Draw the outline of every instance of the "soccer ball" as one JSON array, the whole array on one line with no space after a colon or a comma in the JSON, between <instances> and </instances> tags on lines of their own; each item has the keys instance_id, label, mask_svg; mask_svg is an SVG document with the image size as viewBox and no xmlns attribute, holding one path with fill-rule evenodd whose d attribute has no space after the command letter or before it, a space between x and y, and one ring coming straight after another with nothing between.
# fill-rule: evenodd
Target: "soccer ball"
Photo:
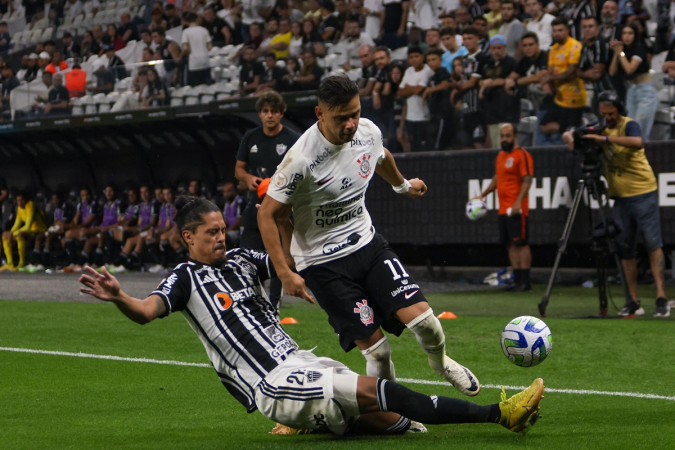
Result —
<instances>
[{"instance_id":1,"label":"soccer ball","mask_svg":"<svg viewBox=\"0 0 675 450\"><path fill-rule=\"evenodd\" d=\"M540 319L530 316L521 316L514 319L506 325L502 333L501 341L502 349L506 357L512 362L518 366L525 367L531 367L537 365L546 359L550 352L552 347L552 336L549 327Z\"/></svg>"},{"instance_id":2,"label":"soccer ball","mask_svg":"<svg viewBox=\"0 0 675 450\"><path fill-rule=\"evenodd\" d=\"M473 199L468 202L466 206L466 215L470 220L475 221L481 219L485 216L487 212L487 208L484 202L477 199Z\"/></svg>"}]
</instances>

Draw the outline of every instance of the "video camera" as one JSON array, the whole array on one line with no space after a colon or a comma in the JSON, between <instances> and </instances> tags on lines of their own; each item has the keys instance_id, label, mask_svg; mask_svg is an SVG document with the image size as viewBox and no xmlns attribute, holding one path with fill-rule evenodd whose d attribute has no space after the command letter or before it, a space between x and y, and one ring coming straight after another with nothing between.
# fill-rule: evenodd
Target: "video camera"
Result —
<instances>
[{"instance_id":1,"label":"video camera","mask_svg":"<svg viewBox=\"0 0 675 450\"><path fill-rule=\"evenodd\" d=\"M574 151L584 155L584 159L588 162L597 161L599 162L599 158L603 151L602 146L592 139L583 139L583 136L591 134L600 134L606 127L606 123L604 119L603 120L596 122L574 129L573 133L574 141Z\"/></svg>"}]
</instances>

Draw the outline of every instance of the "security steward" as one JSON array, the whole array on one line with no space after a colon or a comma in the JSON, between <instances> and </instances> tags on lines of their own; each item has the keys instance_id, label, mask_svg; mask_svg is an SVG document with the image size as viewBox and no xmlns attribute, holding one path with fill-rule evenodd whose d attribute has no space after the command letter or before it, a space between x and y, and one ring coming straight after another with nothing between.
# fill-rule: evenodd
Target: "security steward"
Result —
<instances>
[{"instance_id":1,"label":"security steward","mask_svg":"<svg viewBox=\"0 0 675 450\"><path fill-rule=\"evenodd\" d=\"M607 126L598 134L584 135L584 139L592 139L603 147L605 166L605 174L608 185L610 197L614 200L613 210L615 220L622 230L619 239L620 252L629 290L632 296L618 314L625 317L633 317L644 313L637 296L637 272L636 249L638 236L642 236L648 254L656 288L656 305L654 317L669 317L670 311L664 288L665 261L660 226L660 217L656 178L645 154L643 137L639 124L631 118L625 116L624 106L619 97L614 91L603 91L598 98L600 113ZM574 138L571 131L563 134L563 139L570 149L574 149Z\"/></svg>"}]
</instances>

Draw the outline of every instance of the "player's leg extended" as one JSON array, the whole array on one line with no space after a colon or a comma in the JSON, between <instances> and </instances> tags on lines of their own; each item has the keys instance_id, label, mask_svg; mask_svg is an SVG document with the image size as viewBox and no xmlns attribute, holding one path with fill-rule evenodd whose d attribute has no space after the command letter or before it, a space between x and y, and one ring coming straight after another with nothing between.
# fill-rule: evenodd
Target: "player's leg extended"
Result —
<instances>
[{"instance_id":1,"label":"player's leg extended","mask_svg":"<svg viewBox=\"0 0 675 450\"><path fill-rule=\"evenodd\" d=\"M366 374L370 377L382 378L388 380L395 381L395 368L391 356L392 350L387 338L379 327L370 338L362 340L356 340L355 343L366 360Z\"/></svg>"},{"instance_id":2,"label":"player's leg extended","mask_svg":"<svg viewBox=\"0 0 675 450\"><path fill-rule=\"evenodd\" d=\"M427 424L474 423L497 423L514 432L523 432L538 419L539 404L543 396L544 384L542 379L537 379L525 390L507 399L504 390L502 394L502 402L484 406L463 400L439 396L428 396L414 391L392 381L361 376L358 380L357 389L357 400L360 412L365 415L377 411L392 411L410 419Z\"/></svg>"}]
</instances>

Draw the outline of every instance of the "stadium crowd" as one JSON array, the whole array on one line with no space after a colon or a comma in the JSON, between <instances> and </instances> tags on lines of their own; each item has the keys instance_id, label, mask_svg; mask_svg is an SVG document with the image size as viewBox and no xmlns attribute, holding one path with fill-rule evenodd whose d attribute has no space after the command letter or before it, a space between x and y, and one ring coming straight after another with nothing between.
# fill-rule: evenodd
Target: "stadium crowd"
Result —
<instances>
[{"instance_id":1,"label":"stadium crowd","mask_svg":"<svg viewBox=\"0 0 675 450\"><path fill-rule=\"evenodd\" d=\"M142 185L121 190L109 184L98 197L87 187L72 191L62 190L36 196L24 191L10 191L0 177L0 205L2 213L2 242L0 271L49 272L59 271L80 273L85 264L95 267L105 266L110 272L117 273L129 270L148 270L154 273L164 273L166 267L186 259L187 249L179 234L174 218L176 196L182 193L212 200L222 210L227 227L227 246L231 248L238 246L242 212L251 195L245 183L225 182L212 194L197 179L177 187Z\"/></svg>"},{"instance_id":2,"label":"stadium crowd","mask_svg":"<svg viewBox=\"0 0 675 450\"><path fill-rule=\"evenodd\" d=\"M488 147L494 147L501 123L518 123L522 117L537 117L533 141L537 145L561 145L561 133L598 113L594 95L609 88L617 91L648 138L660 103L650 70L653 56L667 51L667 57L656 58L659 82L675 82L675 52L669 37L673 22L670 2L611 0L548 1L544 0L450 0L436 1L368 0L362 1L328 0L258 0L239 3L234 0L154 2L149 12L122 10L113 23L98 24L76 36L71 26L75 18L100 13L108 3L74 0L2 0L0 12L6 14L24 7L27 24L32 28L39 22L66 28L59 39L40 42L22 57L20 68L2 63L2 110L7 116L11 91L24 82L41 79L42 90L31 104L30 116L69 114L80 96L130 91L129 95L111 97L112 111L169 105L181 86L202 86L218 82L222 72L214 61L222 54L227 65L234 62L233 88L217 99L247 95L257 96L269 90L284 92L315 90L322 76L343 70L360 83L364 117L372 118L385 133L388 147L396 151ZM119 58L130 43L140 44L140 61ZM10 49L12 38L0 22L0 51ZM179 40L168 36L177 28ZM93 59L90 70L82 68Z\"/></svg>"}]
</instances>

